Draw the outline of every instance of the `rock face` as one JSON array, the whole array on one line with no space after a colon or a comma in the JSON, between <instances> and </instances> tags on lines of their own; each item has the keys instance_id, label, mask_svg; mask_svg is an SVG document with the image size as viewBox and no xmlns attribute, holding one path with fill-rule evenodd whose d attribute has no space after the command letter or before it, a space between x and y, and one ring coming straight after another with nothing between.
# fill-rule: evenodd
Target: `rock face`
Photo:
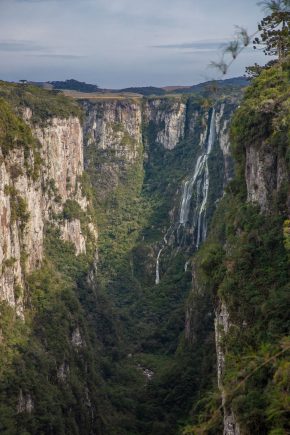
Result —
<instances>
[{"instance_id":1,"label":"rock face","mask_svg":"<svg viewBox=\"0 0 290 435\"><path fill-rule=\"evenodd\" d=\"M253 145L246 148L246 161L245 176L247 187L248 201L259 204L260 207L263 212L269 212L272 204L283 183L288 182L287 167L285 159L279 154L279 150L275 149L270 145L266 143L262 143L259 147Z\"/></svg>"},{"instance_id":2,"label":"rock face","mask_svg":"<svg viewBox=\"0 0 290 435\"><path fill-rule=\"evenodd\" d=\"M141 105L138 101L124 100L118 100L106 101L85 101L83 104L86 114L84 124L85 150L85 166L88 168L94 168L94 182L98 187L99 193L106 192L112 188L118 186L120 177L125 176L130 167L141 162L142 154L142 116Z\"/></svg>"},{"instance_id":3,"label":"rock face","mask_svg":"<svg viewBox=\"0 0 290 435\"><path fill-rule=\"evenodd\" d=\"M230 151L230 140L229 136L230 118L233 112L234 107L230 107L223 103L218 106L216 114L216 133L218 138L218 142L223 154L224 162L224 187L233 176L233 162Z\"/></svg>"},{"instance_id":4,"label":"rock face","mask_svg":"<svg viewBox=\"0 0 290 435\"><path fill-rule=\"evenodd\" d=\"M73 346L77 348L82 346L83 344L83 340L80 331L80 330L78 327L73 331L71 341L73 345Z\"/></svg>"},{"instance_id":5,"label":"rock face","mask_svg":"<svg viewBox=\"0 0 290 435\"><path fill-rule=\"evenodd\" d=\"M126 178L128 171L136 165L142 165L152 150L149 149L152 144L161 146L165 150L174 150L181 140L192 137L194 147L198 137L200 148L205 143L208 135L210 111L203 111L198 104L195 110L189 108L188 102L184 102L181 98L157 98L145 98L142 102L138 100L91 100L82 102L86 114L84 122L85 166L89 171L94 171L93 181L98 188L99 194L105 193L118 186L120 181ZM217 104L216 110L215 129L216 139L223 154L224 162L224 185L232 176L232 161L229 150L229 119L236 105L228 102Z\"/></svg>"},{"instance_id":6,"label":"rock face","mask_svg":"<svg viewBox=\"0 0 290 435\"><path fill-rule=\"evenodd\" d=\"M18 414L22 413L26 413L30 414L32 413L34 408L34 404L31 396L29 393L25 394L24 395L22 390L20 390L18 399L17 412Z\"/></svg>"},{"instance_id":7,"label":"rock face","mask_svg":"<svg viewBox=\"0 0 290 435\"><path fill-rule=\"evenodd\" d=\"M224 411L224 419L223 423L224 427L223 434L226 435L240 435L240 428L232 409L228 408L226 402L226 398L222 379L224 374L225 368L225 352L223 348L222 342L224 337L228 332L230 326L229 321L229 314L226 306L222 301L216 310L215 315L215 339L216 343L217 365L218 386L221 392L222 400L222 404Z\"/></svg>"},{"instance_id":8,"label":"rock face","mask_svg":"<svg viewBox=\"0 0 290 435\"><path fill-rule=\"evenodd\" d=\"M99 194L104 196L125 180L131 170L141 169L146 158L148 137L152 129L153 135L152 140L167 150L173 150L184 136L186 123L187 105L177 98L169 99L152 98L142 100L112 100L86 101L82 102L86 114L84 124L85 152L85 166L91 174L94 183L98 188Z\"/></svg>"},{"instance_id":9,"label":"rock face","mask_svg":"<svg viewBox=\"0 0 290 435\"><path fill-rule=\"evenodd\" d=\"M76 219L71 221L61 218L55 219L62 215L63 207L67 200L72 200L78 203L82 210L87 210L87 199L82 194L80 182L83 171L83 138L81 125L79 119L75 117L64 119L54 118L44 126L31 126L33 135L40 145L39 151L41 160L40 172L38 177L32 177L27 168L27 160L33 165L35 158L31 150L27 157L27 151L22 148L10 151L8 155L0 155L0 262L2 266L2 272L0 278L0 299L5 301L11 306L15 307L20 316L23 312L24 273L28 273L39 267L43 258L45 225L49 222L53 223L59 227L63 239L74 243L77 255L86 251L85 237L82 233L80 221ZM28 109L24 111L24 120L29 124L32 112Z\"/></svg>"},{"instance_id":10,"label":"rock face","mask_svg":"<svg viewBox=\"0 0 290 435\"><path fill-rule=\"evenodd\" d=\"M153 124L157 128L156 135L156 142L162 145L166 149L171 150L175 148L178 143L184 136L185 132L186 110L186 104L178 99L150 99L144 103L144 120L147 125Z\"/></svg>"}]
</instances>

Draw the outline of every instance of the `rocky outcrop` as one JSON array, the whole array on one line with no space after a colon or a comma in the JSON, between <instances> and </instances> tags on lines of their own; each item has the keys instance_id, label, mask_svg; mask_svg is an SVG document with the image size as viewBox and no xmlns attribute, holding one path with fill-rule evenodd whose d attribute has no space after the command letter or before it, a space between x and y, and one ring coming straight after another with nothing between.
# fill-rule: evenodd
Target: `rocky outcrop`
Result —
<instances>
[{"instance_id":1,"label":"rocky outcrop","mask_svg":"<svg viewBox=\"0 0 290 435\"><path fill-rule=\"evenodd\" d=\"M53 223L59 227L63 239L73 243L77 254L84 253L86 249L85 239L81 227L80 221L76 219L70 221L62 218L63 206L68 199L76 201L82 210L87 210L87 200L82 193L80 181L83 171L83 138L81 125L79 119L75 117L64 119L54 118L48 123L43 126L31 126L32 132L35 139L39 144L39 152L41 161L39 174L32 177L26 162L32 167L36 164L36 156L31 149L28 153L24 148L18 148L10 151L8 155L0 155L0 262L2 266L0 278L0 299L15 307L19 315L23 315L24 274L32 271L41 265L44 253L44 239L45 227L48 222ZM32 112L28 108L24 113L25 122L30 123Z\"/></svg>"},{"instance_id":2,"label":"rocky outcrop","mask_svg":"<svg viewBox=\"0 0 290 435\"><path fill-rule=\"evenodd\" d=\"M86 114L84 124L85 150L85 164L87 168L94 168L95 172L94 181L98 186L101 193L117 186L122 175L126 174L130 167L142 161L142 116L141 105L139 101L127 100L116 100L85 101L82 103Z\"/></svg>"},{"instance_id":3,"label":"rocky outcrop","mask_svg":"<svg viewBox=\"0 0 290 435\"><path fill-rule=\"evenodd\" d=\"M235 107L223 103L218 105L216 113L216 133L218 138L218 142L221 150L223 154L224 162L224 188L227 183L233 176L233 160L231 155L230 146L230 139L229 135L230 129L230 118L233 112Z\"/></svg>"},{"instance_id":4,"label":"rocky outcrop","mask_svg":"<svg viewBox=\"0 0 290 435\"><path fill-rule=\"evenodd\" d=\"M19 393L18 399L17 412L18 414L23 413L31 414L33 411L34 407L34 403L32 398L30 394L28 393L24 394L22 390L22 388Z\"/></svg>"},{"instance_id":5,"label":"rocky outcrop","mask_svg":"<svg viewBox=\"0 0 290 435\"><path fill-rule=\"evenodd\" d=\"M139 157L138 152L138 146L141 141L141 105L137 102L126 100L116 100L111 101L89 102L85 102L84 106L86 110L86 116L84 124L84 129L86 137L86 146L95 143L98 149L114 151L117 158L122 159L128 163L133 162Z\"/></svg>"},{"instance_id":6,"label":"rocky outcrop","mask_svg":"<svg viewBox=\"0 0 290 435\"><path fill-rule=\"evenodd\" d=\"M217 362L217 366L218 386L221 392L222 400L222 404L224 412L224 416L223 427L224 425L223 434L226 435L240 435L240 429L234 413L232 409L227 405L226 400L226 394L223 385L223 377L225 370L225 351L222 344L224 336L228 333L230 327L229 318L229 314L226 306L222 301L215 312L215 338L216 346Z\"/></svg>"},{"instance_id":7,"label":"rocky outcrop","mask_svg":"<svg viewBox=\"0 0 290 435\"><path fill-rule=\"evenodd\" d=\"M67 241L72 243L75 247L76 254L78 255L86 252L86 241L82 231L81 223L79 219L67 220L65 219L63 224L61 226L62 235L63 239Z\"/></svg>"},{"instance_id":8,"label":"rocky outcrop","mask_svg":"<svg viewBox=\"0 0 290 435\"><path fill-rule=\"evenodd\" d=\"M284 183L288 182L287 165L284 157L279 154L279 150L275 149L271 144L265 142L258 146L253 145L246 148L246 161L245 176L247 187L248 201L259 204L262 212L269 212L271 209L271 205Z\"/></svg>"},{"instance_id":9,"label":"rocky outcrop","mask_svg":"<svg viewBox=\"0 0 290 435\"><path fill-rule=\"evenodd\" d=\"M166 149L171 150L175 148L178 143L184 136L185 132L186 110L186 104L182 102L179 98L165 99L160 99L156 98L147 100L144 105L144 121L146 125L150 125L150 123L154 125L156 130L156 142L162 145Z\"/></svg>"},{"instance_id":10,"label":"rocky outcrop","mask_svg":"<svg viewBox=\"0 0 290 435\"><path fill-rule=\"evenodd\" d=\"M71 339L72 345L76 348L82 347L83 345L83 340L80 331L79 327L78 327L73 331Z\"/></svg>"},{"instance_id":11,"label":"rocky outcrop","mask_svg":"<svg viewBox=\"0 0 290 435\"><path fill-rule=\"evenodd\" d=\"M37 127L33 129L36 136L42 145L41 152L41 156L44 162L43 167L44 172L43 177L44 180L54 180L55 187L63 202L72 197L80 203L81 207L85 209L86 205L86 200L81 193L79 180L83 172L83 133L79 118L72 118L64 119L53 118L49 124L45 127Z\"/></svg>"},{"instance_id":12,"label":"rocky outcrop","mask_svg":"<svg viewBox=\"0 0 290 435\"><path fill-rule=\"evenodd\" d=\"M98 188L99 194L103 196L123 182L131 168L142 167L144 158L144 152L143 139L145 139L145 149L149 129L154 130L154 136L151 140L169 150L174 149L180 140L184 137L186 120L186 104L182 102L180 98L167 99L153 98L141 100L136 99L110 100L90 100L82 102L86 114L84 124L85 150L85 166L93 175L93 181Z\"/></svg>"},{"instance_id":13,"label":"rocky outcrop","mask_svg":"<svg viewBox=\"0 0 290 435\"><path fill-rule=\"evenodd\" d=\"M70 368L68 364L64 361L60 366L57 371L57 379L61 382L65 383L66 382L70 372Z\"/></svg>"}]
</instances>

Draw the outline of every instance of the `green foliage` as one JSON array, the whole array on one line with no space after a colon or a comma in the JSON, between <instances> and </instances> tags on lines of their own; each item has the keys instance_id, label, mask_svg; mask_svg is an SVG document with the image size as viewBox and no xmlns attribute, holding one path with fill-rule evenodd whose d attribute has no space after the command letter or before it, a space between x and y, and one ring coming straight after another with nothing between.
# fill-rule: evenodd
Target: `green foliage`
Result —
<instances>
[{"instance_id":1,"label":"green foliage","mask_svg":"<svg viewBox=\"0 0 290 435\"><path fill-rule=\"evenodd\" d=\"M254 48L261 46L264 48L264 54L272 56L278 56L279 61L283 61L289 54L290 50L290 7L285 4L287 3L283 1L281 2L272 2L272 7L270 7L272 13L263 19L258 26L258 28L260 35L254 39ZM286 6L282 7L282 3Z\"/></svg>"},{"instance_id":2,"label":"green foliage","mask_svg":"<svg viewBox=\"0 0 290 435\"><path fill-rule=\"evenodd\" d=\"M284 243L286 251L290 254L290 220L288 219L284 221L283 229L284 237Z\"/></svg>"},{"instance_id":3,"label":"green foliage","mask_svg":"<svg viewBox=\"0 0 290 435\"><path fill-rule=\"evenodd\" d=\"M25 123L22 119L15 114L11 105L1 97L0 100L0 145L4 158L9 154L9 152L15 149L23 149L24 152L25 166L27 172L34 180L38 178L41 164L40 151L40 145L37 140L33 138L30 128ZM18 168L15 166L11 170L11 174L13 178L17 178L22 172L24 168ZM2 89L0 83L0 94ZM31 164L31 159L32 161L32 167Z\"/></svg>"},{"instance_id":4,"label":"green foliage","mask_svg":"<svg viewBox=\"0 0 290 435\"><path fill-rule=\"evenodd\" d=\"M13 267L16 261L17 260L13 257L10 258L5 260L4 260L2 264L2 271L6 269L6 268L10 268Z\"/></svg>"},{"instance_id":5,"label":"green foliage","mask_svg":"<svg viewBox=\"0 0 290 435\"><path fill-rule=\"evenodd\" d=\"M29 219L29 213L27 209L27 205L26 201L19 193L16 188L12 185L6 185L4 189L5 194L10 196L11 218L11 222L18 222L20 225L20 229L23 231Z\"/></svg>"},{"instance_id":6,"label":"green foliage","mask_svg":"<svg viewBox=\"0 0 290 435\"><path fill-rule=\"evenodd\" d=\"M256 63L254 65L247 67L246 68L246 74L248 79L250 79L257 78L265 69L269 69L270 68L277 63L277 60L270 60L266 65L262 66Z\"/></svg>"},{"instance_id":7,"label":"green foliage","mask_svg":"<svg viewBox=\"0 0 290 435\"><path fill-rule=\"evenodd\" d=\"M278 116L283 102L283 98L287 99L287 95L288 81L288 76L281 68L277 67L265 71L254 81L251 87L246 90L244 102L233 122L232 129L236 142L241 144L243 135L244 142L244 146L254 144L257 146L261 143L261 139L267 137L273 133L275 120ZM234 148L235 154L235 158L239 161L244 149Z\"/></svg>"},{"instance_id":8,"label":"green foliage","mask_svg":"<svg viewBox=\"0 0 290 435\"><path fill-rule=\"evenodd\" d=\"M77 103L61 94L60 94L31 85L19 85L0 81L0 96L11 104L19 114L23 109L27 108L31 109L32 113L31 123L32 122L39 125L45 124L54 117L63 118L67 118L70 116L82 117L82 113Z\"/></svg>"},{"instance_id":9,"label":"green foliage","mask_svg":"<svg viewBox=\"0 0 290 435\"><path fill-rule=\"evenodd\" d=\"M284 189L289 192L289 185L282 186L270 206L270 212L266 214L261 213L258 207L246 202L245 189L245 154L248 147L258 148L267 144L275 155L285 162L290 145L289 126L289 63L281 66L276 65L260 74L246 91L244 101L236 113L232 125L232 135L233 149L236 159L236 177L227 188L227 193L221 202L213 219L211 231L208 239L199 252L195 260L198 269L197 274L214 296L226 305L230 318L229 330L221 343L226 356L226 366L222 381L226 399L226 406L233 410L243 433L276 433L286 434L289 430L289 326L289 316L285 307L289 305L289 281L288 224L286 204L287 198L283 193ZM214 412L202 428L208 427L215 419ZM194 431L188 433L200 433L201 426Z\"/></svg>"},{"instance_id":10,"label":"green foliage","mask_svg":"<svg viewBox=\"0 0 290 435\"><path fill-rule=\"evenodd\" d=\"M258 149L262 144L267 143L269 149L273 149L273 155L284 156L288 162L289 144L289 124L290 120L289 97L289 76L290 78L289 60L281 65L275 65L271 68L264 70L259 77L253 80L251 87L246 90L244 100L242 105L237 111L231 125L232 139L232 151L237 164L236 167L236 179L229 185L228 190L239 191L241 196L245 196L245 163L246 149L251 146Z\"/></svg>"},{"instance_id":11,"label":"green foliage","mask_svg":"<svg viewBox=\"0 0 290 435\"><path fill-rule=\"evenodd\" d=\"M103 302L99 300L87 283L86 277L90 266L89 259L84 255L76 256L72 245L61 240L59 232L51 226L46 233L46 256L42 267L27 277L27 291L29 302L25 315L25 323L15 316L14 310L2 304L1 309L0 378L0 433L10 435L22 433L37 434L57 434L91 432L98 433L102 431L106 418L110 413L110 406L105 395L101 376L100 357L95 348L102 349L102 343L96 334L100 334L102 340L106 340L107 332L100 326L101 318L105 317L106 310ZM31 412L18 412L20 390L24 398L31 396L33 407ZM72 336L77 327L80 332L82 341L81 348L72 345ZM112 338L113 329L109 331Z\"/></svg>"},{"instance_id":12,"label":"green foliage","mask_svg":"<svg viewBox=\"0 0 290 435\"><path fill-rule=\"evenodd\" d=\"M70 221L76 219L81 219L83 212L78 202L74 200L68 199L65 203L63 207L63 218L68 220Z\"/></svg>"},{"instance_id":13,"label":"green foliage","mask_svg":"<svg viewBox=\"0 0 290 435\"><path fill-rule=\"evenodd\" d=\"M205 434L210 435L221 434L223 430L222 425L221 400L219 390L215 390L203 395L202 399L198 400L194 406L191 414L196 424L192 425L192 422L183 428L181 432L182 435L194 435Z\"/></svg>"}]
</instances>

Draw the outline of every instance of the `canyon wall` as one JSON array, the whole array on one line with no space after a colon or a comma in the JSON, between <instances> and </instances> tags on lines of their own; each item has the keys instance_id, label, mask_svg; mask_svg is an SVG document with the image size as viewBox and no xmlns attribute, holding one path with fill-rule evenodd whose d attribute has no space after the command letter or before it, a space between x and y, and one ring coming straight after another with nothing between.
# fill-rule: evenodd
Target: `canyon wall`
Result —
<instances>
[{"instance_id":1,"label":"canyon wall","mask_svg":"<svg viewBox=\"0 0 290 435\"><path fill-rule=\"evenodd\" d=\"M0 299L16 307L19 314L23 312L24 280L24 275L30 273L42 264L44 253L44 242L45 226L49 223L59 227L63 239L73 243L77 255L86 251L86 244L79 219L67 219L62 215L64 207L67 201L75 201L84 212L87 210L87 200L82 192L80 183L83 172L83 135L79 118L71 117L65 119L53 118L45 125L30 125L30 121L33 115L32 110L26 107L23 111L23 117L31 131L31 141L37 144L37 154L31 150L18 147L1 156L0 181L1 202L0 255L2 270L0 281ZM37 174L31 174L31 169L38 165Z\"/></svg>"},{"instance_id":2,"label":"canyon wall","mask_svg":"<svg viewBox=\"0 0 290 435\"><path fill-rule=\"evenodd\" d=\"M99 353L93 353L92 348L102 346L96 327L92 328L88 323L88 297L95 307L97 298L94 284L97 264L97 226L93 216L89 182L85 180L83 156L83 132L80 118L81 112L77 104L59 95L31 86L18 86L1 81L0 88L0 256L1 267L0 272L0 367L0 433L18 434L24 430L28 433L47 433L47 426L51 432L77 433L76 426L88 433L96 426L97 410L101 404L94 391L102 383L98 365ZM91 313L91 318L95 319L97 308L106 314L101 301ZM74 405L68 397L67 392L73 398ZM90 378L85 374L90 369ZM72 416L69 410L75 407ZM53 409L56 403L62 404Z\"/></svg>"},{"instance_id":3,"label":"canyon wall","mask_svg":"<svg viewBox=\"0 0 290 435\"><path fill-rule=\"evenodd\" d=\"M286 340L288 322L279 307L289 289L289 184L289 62L288 69L277 66L270 70L263 71L246 92L244 100L234 115L231 125L231 151L235 159L236 173L217 209L207 240L194 258L193 290L187 311L187 339L193 343L199 329L195 321L198 317L196 305L200 307L206 305L209 295L215 310L215 337L217 360L217 376L222 406L216 405L216 412L223 411L215 424L214 416L206 423L226 435L237 435L257 432L265 433L286 432L289 424L282 416L285 411L282 398L285 394L286 382L277 383L278 372L285 363L289 349L281 344ZM270 413L275 407L276 412L277 419ZM280 401L278 407L276 400L278 396Z\"/></svg>"},{"instance_id":4,"label":"canyon wall","mask_svg":"<svg viewBox=\"0 0 290 435\"><path fill-rule=\"evenodd\" d=\"M171 215L173 220L178 221L182 199L182 191L184 183L192 177L197 159L202 154L211 133L214 151L210 158L210 168L212 180L210 190L216 190L214 201L221 196L225 186L233 174L233 165L229 150L229 122L232 114L237 104L237 100L226 99L217 102L211 132L210 129L212 108L203 108L198 100L187 98L175 97L165 98L151 97L142 99L104 100L89 100L81 102L86 114L84 122L85 152L85 167L89 172L100 196L104 197L127 179L129 174L144 167L146 176L146 171L150 170L151 162L154 166L161 165L165 171L170 171L166 157L176 155L179 160L179 180L174 180L176 191L173 200ZM204 195L191 192L187 199L188 221L193 220L194 197ZM198 181L205 176L201 173ZM219 161L213 163L218 156ZM191 225L190 231L195 232ZM209 180L204 180L207 185ZM212 203L214 198L209 198Z\"/></svg>"}]
</instances>

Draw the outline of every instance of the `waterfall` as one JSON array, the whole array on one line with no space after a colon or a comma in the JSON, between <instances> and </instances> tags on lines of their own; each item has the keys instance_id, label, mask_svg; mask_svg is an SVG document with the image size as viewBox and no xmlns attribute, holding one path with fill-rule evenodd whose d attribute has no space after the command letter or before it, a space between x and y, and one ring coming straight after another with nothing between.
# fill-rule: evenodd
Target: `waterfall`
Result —
<instances>
[{"instance_id":1,"label":"waterfall","mask_svg":"<svg viewBox=\"0 0 290 435\"><path fill-rule=\"evenodd\" d=\"M160 276L159 269L160 261L159 263L160 257L160 256L164 248L164 247L159 250L156 262L156 276L155 283L157 286L160 282Z\"/></svg>"},{"instance_id":2,"label":"waterfall","mask_svg":"<svg viewBox=\"0 0 290 435\"><path fill-rule=\"evenodd\" d=\"M156 261L156 274L155 283L157 286L160 282L160 262L161 254L168 244L168 235L172 234L177 229L177 232L180 227L184 226L188 223L191 201L194 193L196 204L193 219L192 228L194 235L194 244L197 249L206 237L207 226L206 228L206 213L209 188L209 178L208 159L213 147L215 139L215 109L213 108L210 121L208 137L206 143L203 145L201 154L198 156L192 177L184 182L178 223L173 224L166 233L163 239L163 243L160 249L159 249ZM188 263L187 261L183 269L187 272Z\"/></svg>"},{"instance_id":3,"label":"waterfall","mask_svg":"<svg viewBox=\"0 0 290 435\"><path fill-rule=\"evenodd\" d=\"M209 178L208 159L213 147L215 139L215 109L213 108L210 122L208 138L200 156L198 157L192 177L184 183L181 203L179 221L180 225L184 226L188 223L191 201L193 194L194 194L196 203L194 213L192 227L195 237L195 247L198 248L206 236L206 208L208 199L209 185Z\"/></svg>"},{"instance_id":4,"label":"waterfall","mask_svg":"<svg viewBox=\"0 0 290 435\"><path fill-rule=\"evenodd\" d=\"M167 245L168 243L168 237L171 235L175 228L175 224L171 226L170 227L165 234L163 238L163 245L159 251L157 256L156 263L156 274L155 283L157 286L160 282L160 257L163 251Z\"/></svg>"}]
</instances>

